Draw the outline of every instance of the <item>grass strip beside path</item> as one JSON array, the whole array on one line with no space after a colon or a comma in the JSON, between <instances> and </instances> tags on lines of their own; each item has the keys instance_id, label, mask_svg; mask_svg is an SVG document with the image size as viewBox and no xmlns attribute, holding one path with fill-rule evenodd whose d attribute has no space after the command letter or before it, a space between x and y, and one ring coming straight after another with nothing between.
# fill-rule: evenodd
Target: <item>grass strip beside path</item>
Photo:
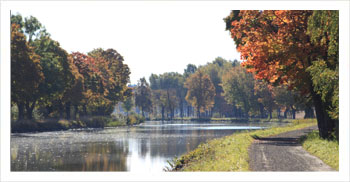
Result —
<instances>
[{"instance_id":1,"label":"grass strip beside path","mask_svg":"<svg viewBox=\"0 0 350 182\"><path fill-rule=\"evenodd\" d=\"M336 140L325 140L320 138L319 136L319 132L318 131L314 131L310 133L306 136L304 138L303 136L301 141L303 148L311 154L318 157L320 159L325 163L331 167L339 171L339 142Z\"/></svg>"},{"instance_id":2,"label":"grass strip beside path","mask_svg":"<svg viewBox=\"0 0 350 182\"><path fill-rule=\"evenodd\" d=\"M300 120L294 120L286 126L281 127L277 127L253 131L247 131L238 133L218 139L214 139L207 142L199 145L196 149L184 155L177 159L174 159L170 164L174 171L249 171L249 160L248 149L251 144L254 140L252 136L266 137L279 134L285 132L300 129L311 126L316 124L316 119L302 119Z\"/></svg>"}]
</instances>

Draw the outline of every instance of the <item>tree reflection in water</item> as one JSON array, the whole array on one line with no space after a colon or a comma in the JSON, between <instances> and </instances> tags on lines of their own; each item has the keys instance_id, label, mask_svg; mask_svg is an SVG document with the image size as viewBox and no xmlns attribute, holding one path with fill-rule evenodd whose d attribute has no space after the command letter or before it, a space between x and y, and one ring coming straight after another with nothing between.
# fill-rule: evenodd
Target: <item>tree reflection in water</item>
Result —
<instances>
[{"instance_id":1,"label":"tree reflection in water","mask_svg":"<svg viewBox=\"0 0 350 182\"><path fill-rule=\"evenodd\" d=\"M143 171L161 171L167 165L167 161L177 156L179 156L194 149L201 143L211 139L229 135L243 129L234 129L233 126L250 126L254 127L263 125L260 123L223 123L219 124L201 123L186 123L158 122L152 121L139 126L131 127L112 128L101 130L88 130L51 132L16 134L12 134L11 139L11 171Z\"/></svg>"}]
</instances>

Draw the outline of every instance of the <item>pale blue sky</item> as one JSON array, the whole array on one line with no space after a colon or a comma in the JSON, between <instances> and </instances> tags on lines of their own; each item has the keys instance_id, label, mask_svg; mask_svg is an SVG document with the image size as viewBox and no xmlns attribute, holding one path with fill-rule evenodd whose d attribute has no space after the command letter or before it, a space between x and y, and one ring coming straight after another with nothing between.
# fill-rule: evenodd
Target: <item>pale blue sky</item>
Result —
<instances>
[{"instance_id":1,"label":"pale blue sky","mask_svg":"<svg viewBox=\"0 0 350 182\"><path fill-rule=\"evenodd\" d=\"M225 31L225 25L223 18L227 16L234 7L220 6L213 6L205 4L190 4L175 2L106 2L102 3L94 2L83 3L75 2L64 2L56 4L42 1L38 3L33 2L29 3L21 2L11 8L13 14L19 12L24 17L31 15L37 18L47 29L54 39L60 42L61 46L69 52L78 51L85 53L99 47L116 49L124 58L126 64L128 64L131 70L131 83L136 84L138 79L145 76L148 79L151 73L177 72L182 73L188 63L197 65L202 65L212 61L219 56L228 60L239 59L239 54L236 52L234 43L230 36L228 31Z\"/></svg>"}]
</instances>

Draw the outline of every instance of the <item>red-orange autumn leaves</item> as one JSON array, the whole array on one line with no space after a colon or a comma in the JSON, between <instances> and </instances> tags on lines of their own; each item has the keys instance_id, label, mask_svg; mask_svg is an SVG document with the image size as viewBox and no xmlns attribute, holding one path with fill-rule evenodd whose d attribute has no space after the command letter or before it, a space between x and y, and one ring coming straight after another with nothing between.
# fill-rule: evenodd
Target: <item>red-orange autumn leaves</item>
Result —
<instances>
[{"instance_id":1,"label":"red-orange autumn leaves","mask_svg":"<svg viewBox=\"0 0 350 182\"><path fill-rule=\"evenodd\" d=\"M288 85L291 90L293 88L299 90L304 96L312 98L316 111L320 133L323 138L329 138L337 134L338 116L338 65L339 15L339 11L323 10L268 10L264 11L250 10L233 10L229 16L224 19L226 23L226 29L230 31L233 38L236 44L237 51L241 53L242 66L246 67L248 71L254 73L256 79L261 79L275 85L281 84Z\"/></svg>"}]
</instances>

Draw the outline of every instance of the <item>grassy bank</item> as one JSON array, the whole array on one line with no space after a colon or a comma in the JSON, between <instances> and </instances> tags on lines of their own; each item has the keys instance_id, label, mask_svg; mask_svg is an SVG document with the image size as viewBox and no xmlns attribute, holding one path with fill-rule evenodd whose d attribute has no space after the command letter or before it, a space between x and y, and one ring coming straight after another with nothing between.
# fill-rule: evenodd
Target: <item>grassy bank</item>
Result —
<instances>
[{"instance_id":1,"label":"grassy bank","mask_svg":"<svg viewBox=\"0 0 350 182\"><path fill-rule=\"evenodd\" d=\"M319 132L317 131L313 131L306 136L301 139L302 144L303 148L309 152L311 154L318 157L319 158L324 162L333 168L337 170L339 170L339 142L336 140L325 140L320 138L319 136Z\"/></svg>"},{"instance_id":2,"label":"grassy bank","mask_svg":"<svg viewBox=\"0 0 350 182\"><path fill-rule=\"evenodd\" d=\"M56 131L72 129L83 128L97 128L112 127L123 126L134 125L139 124L145 121L145 118L139 115L135 114L131 114L127 117L119 118L108 116L93 116L80 118L75 120L57 119L49 119L33 120L29 120L11 121L11 133L33 132Z\"/></svg>"},{"instance_id":3,"label":"grassy bank","mask_svg":"<svg viewBox=\"0 0 350 182\"><path fill-rule=\"evenodd\" d=\"M311 126L316 124L316 119L303 119L301 120L294 120L286 126L282 127L278 127L262 130L253 131L249 131L238 133L232 135L217 139L212 140L207 142L200 145L194 150L170 162L171 167L175 171L249 171L249 163L248 149L254 139L251 137L254 136L265 137L282 133Z\"/></svg>"}]
</instances>

